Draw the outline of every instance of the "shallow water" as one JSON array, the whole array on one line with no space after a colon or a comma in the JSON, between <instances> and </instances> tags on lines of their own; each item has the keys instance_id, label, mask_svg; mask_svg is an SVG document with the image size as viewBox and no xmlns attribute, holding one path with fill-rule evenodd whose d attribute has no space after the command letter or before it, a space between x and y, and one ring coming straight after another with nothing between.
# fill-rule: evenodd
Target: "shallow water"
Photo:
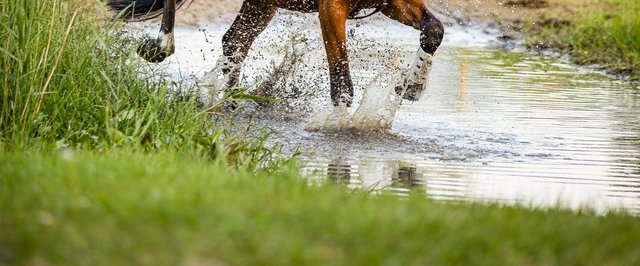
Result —
<instances>
[{"instance_id":1,"label":"shallow water","mask_svg":"<svg viewBox=\"0 0 640 266\"><path fill-rule=\"evenodd\" d=\"M278 105L245 112L245 117L253 116L253 122L270 127L279 132L272 141L290 152L298 150L305 165L302 172L311 178L328 178L351 187L389 189L401 194L411 191L421 191L436 199L491 201L538 206L588 207L600 211L621 208L640 213L640 91L636 85L583 68L574 66L559 58L501 49L492 34L480 29L448 27L444 44L436 54L429 89L419 102L403 102L397 111L390 130L384 132L348 130L337 132L312 132L305 129L315 113L325 108L329 100L327 69L315 16L284 16L280 15L256 42L245 67L243 83L248 84L271 78L278 80L273 97L286 100ZM349 23L350 55L357 99L364 88L374 89L382 84L367 85L377 76L394 76L409 61L417 48L418 32L386 20L376 19L366 22ZM167 67L175 81L191 76L199 77L210 68L220 54L219 39L228 25L207 25L204 30L180 29L177 34L178 54L160 66ZM291 40L303 38L304 53L291 62ZM288 62L286 75L274 78L273 71L284 64Z\"/></svg>"}]
</instances>

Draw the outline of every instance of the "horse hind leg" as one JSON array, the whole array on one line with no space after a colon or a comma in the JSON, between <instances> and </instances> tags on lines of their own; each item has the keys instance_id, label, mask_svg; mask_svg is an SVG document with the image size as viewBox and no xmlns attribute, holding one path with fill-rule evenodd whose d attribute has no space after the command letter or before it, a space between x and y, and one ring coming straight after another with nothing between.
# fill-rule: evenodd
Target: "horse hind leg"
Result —
<instances>
[{"instance_id":1,"label":"horse hind leg","mask_svg":"<svg viewBox=\"0 0 640 266\"><path fill-rule=\"evenodd\" d=\"M260 0L245 0L240 11L229 29L224 35L222 39L223 56L218 60L217 65L214 69L218 69L222 71L224 78L217 85L219 89L223 88L226 90L238 85L240 73L242 63L246 58L252 44L258 36L267 26L275 14L277 7L266 3Z\"/></svg>"},{"instance_id":2,"label":"horse hind leg","mask_svg":"<svg viewBox=\"0 0 640 266\"><path fill-rule=\"evenodd\" d=\"M233 88L238 85L240 76L241 66L247 55L252 44L257 37L267 26L275 14L277 7L260 0L245 0L242 5L241 9L230 27L223 36L222 41L223 55L221 56L212 70L206 73L200 83L211 89L201 91L202 102L206 105L211 105L219 99L215 93L222 91L226 93L233 92ZM237 103L233 100L228 100L224 102L224 108L229 111L237 108Z\"/></svg>"},{"instance_id":3,"label":"horse hind leg","mask_svg":"<svg viewBox=\"0 0 640 266\"><path fill-rule=\"evenodd\" d=\"M382 12L387 16L406 25L410 26L420 31L420 46L416 54L416 57L408 72L401 83L395 89L396 93L406 99L412 101L419 100L428 85L434 55L441 43L444 35L444 26L426 6L424 0L391 0L388 5Z\"/></svg>"}]
</instances>

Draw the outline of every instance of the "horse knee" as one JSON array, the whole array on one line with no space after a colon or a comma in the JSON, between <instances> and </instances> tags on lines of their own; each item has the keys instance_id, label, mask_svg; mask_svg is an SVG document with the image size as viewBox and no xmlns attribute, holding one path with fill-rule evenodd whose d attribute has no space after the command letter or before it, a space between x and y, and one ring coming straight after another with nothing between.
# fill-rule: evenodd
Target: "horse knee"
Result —
<instances>
[{"instance_id":1,"label":"horse knee","mask_svg":"<svg viewBox=\"0 0 640 266\"><path fill-rule=\"evenodd\" d=\"M423 16L420 26L421 33L420 40L420 45L423 50L429 54L433 55L441 43L444 35L444 26L441 21L436 18L432 13L425 9Z\"/></svg>"}]
</instances>

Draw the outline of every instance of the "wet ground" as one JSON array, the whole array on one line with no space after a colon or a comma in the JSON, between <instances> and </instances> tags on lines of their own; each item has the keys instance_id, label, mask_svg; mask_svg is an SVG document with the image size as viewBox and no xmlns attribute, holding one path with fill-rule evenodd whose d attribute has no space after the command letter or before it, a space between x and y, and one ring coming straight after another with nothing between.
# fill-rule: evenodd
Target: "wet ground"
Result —
<instances>
[{"instance_id":1,"label":"wet ground","mask_svg":"<svg viewBox=\"0 0 640 266\"><path fill-rule=\"evenodd\" d=\"M243 83L248 85L271 79L270 96L284 101L266 108L248 105L239 120L269 127L277 132L273 141L287 152L299 151L304 164L303 173L311 178L328 178L351 187L388 189L403 194L409 191L420 191L436 199L492 201L538 206L590 207L599 211L620 208L640 213L640 90L636 85L571 64L557 56L548 56L503 49L492 32L478 28L448 27L444 43L437 53L428 90L419 102L403 102L391 118L391 129L349 130L337 132L315 132L306 130L311 120L327 107L329 100L327 69L316 16L284 15L280 14L257 41L245 66ZM397 76L417 49L418 32L385 19L350 22L348 30L350 55L358 99L364 90L380 89ZM228 24L211 24L198 29L179 29L177 33L177 54L160 66L167 69L175 82L189 83L211 69L221 52L220 39ZM369 106L368 113L375 113L376 109Z\"/></svg>"}]
</instances>

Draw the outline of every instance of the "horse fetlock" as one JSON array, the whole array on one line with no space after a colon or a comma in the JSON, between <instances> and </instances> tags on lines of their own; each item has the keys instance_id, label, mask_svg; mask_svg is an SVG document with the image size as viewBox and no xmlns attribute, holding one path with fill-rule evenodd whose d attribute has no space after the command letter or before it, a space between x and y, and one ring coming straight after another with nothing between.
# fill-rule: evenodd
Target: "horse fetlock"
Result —
<instances>
[{"instance_id":1,"label":"horse fetlock","mask_svg":"<svg viewBox=\"0 0 640 266\"><path fill-rule=\"evenodd\" d=\"M173 45L166 47L162 47L162 40L159 38L153 39L155 38L148 38L138 47L137 52L140 56L146 60L146 61L156 63L161 62L169 56L174 53L174 49Z\"/></svg>"},{"instance_id":2,"label":"horse fetlock","mask_svg":"<svg viewBox=\"0 0 640 266\"><path fill-rule=\"evenodd\" d=\"M419 47L416 58L400 84L395 88L395 92L399 95L408 100L413 101L418 101L426 89L429 79L433 63L433 56Z\"/></svg>"},{"instance_id":3,"label":"horse fetlock","mask_svg":"<svg viewBox=\"0 0 640 266\"><path fill-rule=\"evenodd\" d=\"M215 85L220 89L226 88L230 88L238 85L238 80L240 76L241 64L237 63L237 58L233 56L224 56L223 54L217 62L216 65L212 71L216 73L216 75L219 79L215 81Z\"/></svg>"},{"instance_id":4,"label":"horse fetlock","mask_svg":"<svg viewBox=\"0 0 640 266\"><path fill-rule=\"evenodd\" d=\"M428 83L429 79L429 75L432 68L433 62L433 56L422 49L420 47L417 52L416 57L409 71L408 80L414 83L420 84L424 84Z\"/></svg>"},{"instance_id":5,"label":"horse fetlock","mask_svg":"<svg viewBox=\"0 0 640 266\"><path fill-rule=\"evenodd\" d=\"M238 62L238 56L228 56L222 55L216 63L216 68L226 73L230 72L239 71L240 65Z\"/></svg>"},{"instance_id":6,"label":"horse fetlock","mask_svg":"<svg viewBox=\"0 0 640 266\"><path fill-rule=\"evenodd\" d=\"M423 19L420 24L421 35L420 36L420 45L423 50L433 55L440 45L443 39L444 35L444 26L441 21L436 18L431 12L426 11L424 15Z\"/></svg>"},{"instance_id":7,"label":"horse fetlock","mask_svg":"<svg viewBox=\"0 0 640 266\"><path fill-rule=\"evenodd\" d=\"M339 86L332 84L331 89L331 96L332 102L334 106L339 106L344 105L348 107L350 107L352 103L354 94L353 87L350 85L346 85L341 83Z\"/></svg>"},{"instance_id":8,"label":"horse fetlock","mask_svg":"<svg viewBox=\"0 0 640 266\"><path fill-rule=\"evenodd\" d=\"M333 105L336 106L343 106L350 107L351 105L353 100L353 96L352 95L344 94L340 94L339 96L334 99L333 100Z\"/></svg>"}]
</instances>

